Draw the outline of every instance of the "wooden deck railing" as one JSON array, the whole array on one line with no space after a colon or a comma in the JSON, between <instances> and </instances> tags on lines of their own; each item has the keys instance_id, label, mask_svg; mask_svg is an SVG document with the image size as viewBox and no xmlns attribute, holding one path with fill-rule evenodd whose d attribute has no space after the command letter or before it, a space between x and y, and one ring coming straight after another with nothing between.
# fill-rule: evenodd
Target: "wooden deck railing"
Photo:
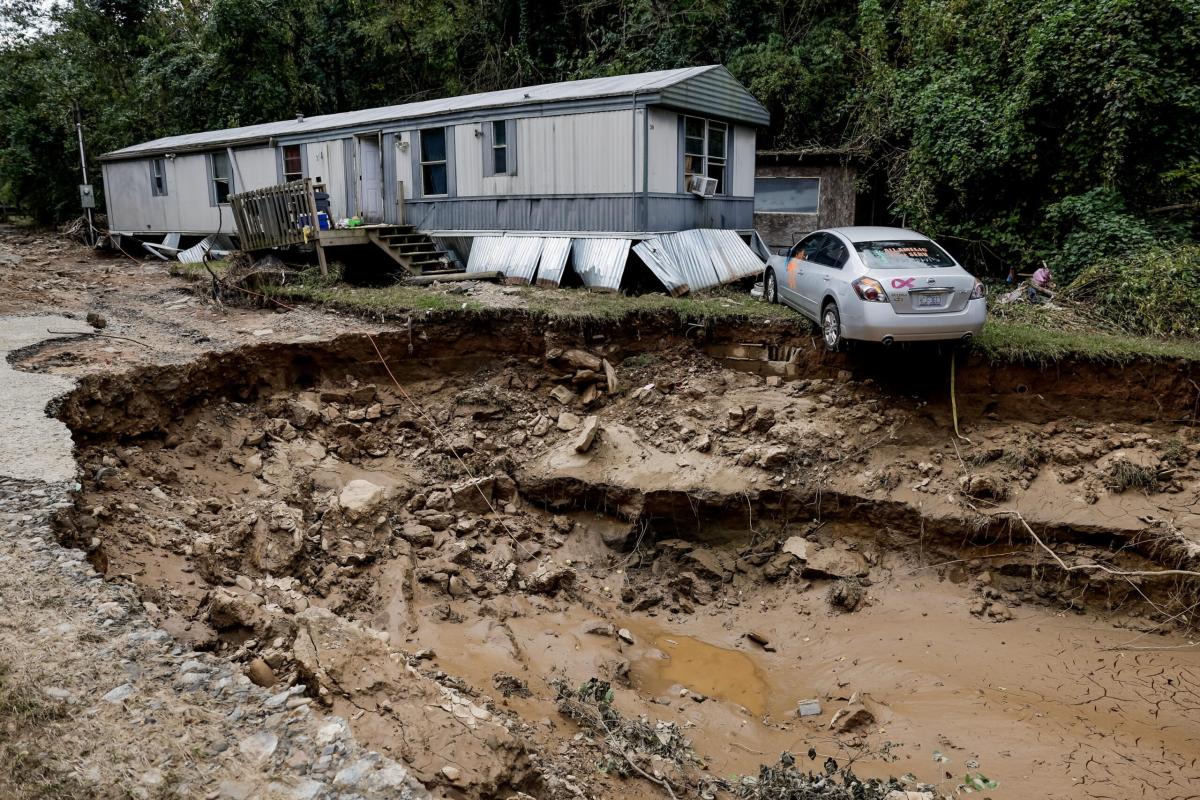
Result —
<instances>
[{"instance_id":1,"label":"wooden deck railing","mask_svg":"<svg viewBox=\"0 0 1200 800\"><path fill-rule=\"evenodd\" d=\"M242 249L251 251L305 243L317 238L319 226L315 197L311 180L307 178L297 181L235 194L229 196ZM304 231L307 226L309 230L307 240Z\"/></svg>"}]
</instances>

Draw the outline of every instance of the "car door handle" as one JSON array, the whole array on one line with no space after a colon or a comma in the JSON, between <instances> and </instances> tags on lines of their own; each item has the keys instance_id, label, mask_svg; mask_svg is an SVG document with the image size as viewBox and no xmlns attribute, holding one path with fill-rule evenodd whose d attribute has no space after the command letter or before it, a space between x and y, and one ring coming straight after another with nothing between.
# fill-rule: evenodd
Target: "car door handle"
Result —
<instances>
[{"instance_id":1,"label":"car door handle","mask_svg":"<svg viewBox=\"0 0 1200 800\"><path fill-rule=\"evenodd\" d=\"M830 276L827 275L823 278L826 282L830 281Z\"/></svg>"}]
</instances>

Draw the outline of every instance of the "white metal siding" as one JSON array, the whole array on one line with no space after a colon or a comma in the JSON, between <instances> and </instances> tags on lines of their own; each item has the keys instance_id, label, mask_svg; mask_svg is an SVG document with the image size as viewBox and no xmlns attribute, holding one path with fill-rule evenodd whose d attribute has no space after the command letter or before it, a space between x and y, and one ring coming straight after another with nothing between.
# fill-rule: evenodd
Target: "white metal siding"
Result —
<instances>
[{"instance_id":1,"label":"white metal siding","mask_svg":"<svg viewBox=\"0 0 1200 800\"><path fill-rule=\"evenodd\" d=\"M307 154L306 173L314 182L323 181L330 196L330 213L335 220L349 216L346 207L345 170L342 140L327 140L319 142L309 143L306 147Z\"/></svg>"},{"instance_id":2,"label":"white metal siding","mask_svg":"<svg viewBox=\"0 0 1200 800\"><path fill-rule=\"evenodd\" d=\"M403 182L405 199L412 199L414 195L413 163L412 159L417 157L414 150L416 138L410 131L396 134L396 180Z\"/></svg>"},{"instance_id":3,"label":"white metal siding","mask_svg":"<svg viewBox=\"0 0 1200 800\"><path fill-rule=\"evenodd\" d=\"M738 125L734 127L733 156L733 196L742 197L752 197L754 193L754 187L756 134L753 127Z\"/></svg>"},{"instance_id":4,"label":"white metal siding","mask_svg":"<svg viewBox=\"0 0 1200 800\"><path fill-rule=\"evenodd\" d=\"M678 113L651 107L649 136L650 142L648 173L648 191L652 193L676 193L678 184Z\"/></svg>"},{"instance_id":5,"label":"white metal siding","mask_svg":"<svg viewBox=\"0 0 1200 800\"><path fill-rule=\"evenodd\" d=\"M109 162L105 166L105 189L110 229L128 232L211 232L219 230L230 234L234 229L232 214L227 205L221 211L209 205L208 166L205 154L189 154L164 159L168 195L152 197L149 174L149 159ZM277 182L275 154L271 147L234 150L233 172L236 192L273 185Z\"/></svg>"},{"instance_id":6,"label":"white metal siding","mask_svg":"<svg viewBox=\"0 0 1200 800\"><path fill-rule=\"evenodd\" d=\"M641 163L635 159L635 138L641 139L640 120L631 110L612 111L520 119L516 119L517 174L484 177L481 123L457 125L454 135L458 197L524 195L591 194L630 192L641 188Z\"/></svg>"}]
</instances>

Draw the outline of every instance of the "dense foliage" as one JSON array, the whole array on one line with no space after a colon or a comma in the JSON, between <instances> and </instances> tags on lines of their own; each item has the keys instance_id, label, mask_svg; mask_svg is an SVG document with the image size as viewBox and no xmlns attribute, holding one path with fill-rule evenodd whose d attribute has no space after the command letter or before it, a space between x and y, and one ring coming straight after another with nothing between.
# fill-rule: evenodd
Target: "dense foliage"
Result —
<instances>
[{"instance_id":1,"label":"dense foliage","mask_svg":"<svg viewBox=\"0 0 1200 800\"><path fill-rule=\"evenodd\" d=\"M1105 257L1084 269L1067 288L1067 297L1087 301L1094 311L1127 333L1200 338L1200 244L1186 244L1169 247L1155 246Z\"/></svg>"},{"instance_id":2,"label":"dense foliage","mask_svg":"<svg viewBox=\"0 0 1200 800\"><path fill-rule=\"evenodd\" d=\"M76 214L78 173L73 108L78 105L93 155L157 136L455 94L550 81L716 62L724 63L769 107L774 121L759 146L838 148L886 188L895 218L940 236L983 242L1004 261L1024 268L1046 258L1066 280L1098 258L1141 248L1149 241L1196 239L1200 213L1200 0L639 0L58 0L3 0L0 16L0 200L19 201L44 221Z\"/></svg>"}]
</instances>

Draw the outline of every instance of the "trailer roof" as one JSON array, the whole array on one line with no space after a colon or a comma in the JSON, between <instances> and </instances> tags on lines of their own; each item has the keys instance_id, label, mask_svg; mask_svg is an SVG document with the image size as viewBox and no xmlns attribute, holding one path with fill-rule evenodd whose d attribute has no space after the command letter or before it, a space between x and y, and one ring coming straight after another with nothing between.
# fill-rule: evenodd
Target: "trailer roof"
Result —
<instances>
[{"instance_id":1,"label":"trailer roof","mask_svg":"<svg viewBox=\"0 0 1200 800\"><path fill-rule=\"evenodd\" d=\"M610 100L626 97L757 125L767 125L770 117L761 104L721 65L704 66L546 84L268 123L165 137L113 151L101 156L105 160L135 158L158 154L257 143L278 138L295 139L345 129L361 129L405 121L455 115L471 112L544 105L557 106L596 100Z\"/></svg>"}]
</instances>

